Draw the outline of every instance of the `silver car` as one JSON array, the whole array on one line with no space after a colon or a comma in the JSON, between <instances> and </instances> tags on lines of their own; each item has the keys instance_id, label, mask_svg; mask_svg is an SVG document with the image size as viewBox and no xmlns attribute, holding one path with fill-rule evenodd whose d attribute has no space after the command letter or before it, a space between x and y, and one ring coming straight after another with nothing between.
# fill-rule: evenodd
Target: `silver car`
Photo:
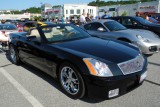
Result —
<instances>
[{"instance_id":1,"label":"silver car","mask_svg":"<svg viewBox=\"0 0 160 107\"><path fill-rule=\"evenodd\" d=\"M155 53L159 52L160 48L160 39L157 35L152 32L147 30L134 29L128 29L119 23L115 21L107 19L108 20L99 20L91 22L81 26L80 27L88 32L90 35L104 39L112 39L119 40L127 42L134 44L139 47L143 54L145 54L149 56Z\"/></svg>"}]
</instances>

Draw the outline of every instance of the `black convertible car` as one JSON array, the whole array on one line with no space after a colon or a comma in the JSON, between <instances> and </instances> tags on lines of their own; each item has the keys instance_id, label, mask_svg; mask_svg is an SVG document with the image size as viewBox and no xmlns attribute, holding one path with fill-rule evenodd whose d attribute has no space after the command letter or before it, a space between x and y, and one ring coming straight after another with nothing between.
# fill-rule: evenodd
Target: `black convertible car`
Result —
<instances>
[{"instance_id":1,"label":"black convertible car","mask_svg":"<svg viewBox=\"0 0 160 107\"><path fill-rule=\"evenodd\" d=\"M111 98L116 97L125 93L129 91L142 84L147 74L146 70L147 64L147 59L140 53L138 48L132 45L118 41L103 40L98 38L90 37L86 32L79 28L73 25L67 24L59 24L55 25L50 25L36 28L31 30L30 33L20 32L22 33L14 33L10 34L10 39L9 45L10 55L11 59L14 64L20 64L20 62L24 62L34 66L43 71L47 73L53 77L58 79L64 92L70 97L75 99L78 98L82 98L86 94L91 97L102 98Z\"/></svg>"},{"instance_id":2,"label":"black convertible car","mask_svg":"<svg viewBox=\"0 0 160 107\"><path fill-rule=\"evenodd\" d=\"M144 29L149 30L155 33L160 37L160 29L159 31L160 27L160 24L155 24L149 21L142 18L143 17L129 16L119 16L117 17L111 17L110 19L116 20L117 21L123 25L128 28L135 29Z\"/></svg>"}]
</instances>

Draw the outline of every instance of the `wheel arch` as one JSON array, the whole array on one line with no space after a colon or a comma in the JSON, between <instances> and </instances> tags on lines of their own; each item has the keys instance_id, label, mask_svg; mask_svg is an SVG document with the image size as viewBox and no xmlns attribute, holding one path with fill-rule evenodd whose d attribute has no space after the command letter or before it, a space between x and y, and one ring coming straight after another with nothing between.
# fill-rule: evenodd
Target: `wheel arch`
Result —
<instances>
[{"instance_id":1,"label":"wheel arch","mask_svg":"<svg viewBox=\"0 0 160 107\"><path fill-rule=\"evenodd\" d=\"M56 78L59 82L59 78L58 80L60 66L64 63L69 63L75 67L77 69L81 76L84 82L85 88L87 90L88 90L87 87L85 80L84 73L83 72L79 72L81 71L80 66L78 66L73 62L67 59L63 59L65 60L61 60L57 65L56 70ZM85 95L89 94L88 93L88 91L86 91Z\"/></svg>"},{"instance_id":2,"label":"wheel arch","mask_svg":"<svg viewBox=\"0 0 160 107\"><path fill-rule=\"evenodd\" d=\"M61 65L64 63L69 63L75 67L81 75L83 77L81 78L85 78L83 76L84 73L79 71L81 71L81 70L79 66L77 66L77 64L72 61L71 61L67 59L63 59L65 60L61 60L57 65L56 70L56 75L58 78L58 73Z\"/></svg>"}]
</instances>

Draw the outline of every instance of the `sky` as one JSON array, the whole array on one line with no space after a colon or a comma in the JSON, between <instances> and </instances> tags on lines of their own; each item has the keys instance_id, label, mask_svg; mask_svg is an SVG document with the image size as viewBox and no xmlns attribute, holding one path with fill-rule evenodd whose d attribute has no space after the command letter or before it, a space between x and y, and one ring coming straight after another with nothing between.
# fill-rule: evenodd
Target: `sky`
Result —
<instances>
[{"instance_id":1,"label":"sky","mask_svg":"<svg viewBox=\"0 0 160 107\"><path fill-rule=\"evenodd\" d=\"M15 9L21 10L24 9L31 7L40 7L41 5L41 3L48 3L52 5L56 5L69 4L84 3L88 3L92 1L95 1L93 0L0 0L1 2L0 10ZM107 0L103 0L105 1Z\"/></svg>"}]
</instances>

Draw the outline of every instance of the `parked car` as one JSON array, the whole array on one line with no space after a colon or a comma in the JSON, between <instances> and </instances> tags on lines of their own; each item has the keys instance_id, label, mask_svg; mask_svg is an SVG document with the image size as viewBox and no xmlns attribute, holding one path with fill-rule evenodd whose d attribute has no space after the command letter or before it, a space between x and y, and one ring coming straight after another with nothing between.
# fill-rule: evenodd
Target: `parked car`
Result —
<instances>
[{"instance_id":1,"label":"parked car","mask_svg":"<svg viewBox=\"0 0 160 107\"><path fill-rule=\"evenodd\" d=\"M160 21L157 20L152 17L149 17L149 21L156 24L160 24Z\"/></svg>"},{"instance_id":2,"label":"parked car","mask_svg":"<svg viewBox=\"0 0 160 107\"><path fill-rule=\"evenodd\" d=\"M111 98L119 96L133 89L143 83L146 76L147 59L140 53L138 48L134 46L124 42L118 41L104 40L97 38L92 37L87 33L78 27L70 24L56 24L54 25L42 26L32 30L28 36L26 32L18 33L14 33L10 34L11 40L9 44L10 55L11 59L14 64L19 64L21 61L30 64L47 73L53 77L58 79L60 83L62 88L67 95L74 99L81 98L86 94L91 97L102 98Z\"/></svg>"},{"instance_id":3,"label":"parked car","mask_svg":"<svg viewBox=\"0 0 160 107\"><path fill-rule=\"evenodd\" d=\"M7 43L9 39L8 37L10 33L18 32L17 27L13 24L0 24L0 44L2 44L2 47L6 47L7 45Z\"/></svg>"},{"instance_id":4,"label":"parked car","mask_svg":"<svg viewBox=\"0 0 160 107\"><path fill-rule=\"evenodd\" d=\"M142 29L149 30L155 33L160 37L160 29L159 31L160 27L160 24L155 24L147 20L140 17L132 16L121 16L117 17L111 17L110 19L116 20L117 21L123 25L128 28L135 29Z\"/></svg>"},{"instance_id":5,"label":"parked car","mask_svg":"<svg viewBox=\"0 0 160 107\"><path fill-rule=\"evenodd\" d=\"M108 20L104 20L94 21L90 23L85 24L82 26L80 27L82 28L88 32L92 36L104 39L114 39L123 41L131 43L139 47L143 54L150 56L151 55L155 53L159 52L160 48L160 38L155 34L149 31L145 30L135 29L137 30L132 29L128 29L116 21L107 19Z\"/></svg>"},{"instance_id":6,"label":"parked car","mask_svg":"<svg viewBox=\"0 0 160 107\"><path fill-rule=\"evenodd\" d=\"M39 25L42 26L54 24L50 22L43 22L37 21L39 22L35 21L28 21L26 22L25 22L22 24L23 30L24 31L28 32L31 28L36 28L38 24Z\"/></svg>"}]
</instances>

